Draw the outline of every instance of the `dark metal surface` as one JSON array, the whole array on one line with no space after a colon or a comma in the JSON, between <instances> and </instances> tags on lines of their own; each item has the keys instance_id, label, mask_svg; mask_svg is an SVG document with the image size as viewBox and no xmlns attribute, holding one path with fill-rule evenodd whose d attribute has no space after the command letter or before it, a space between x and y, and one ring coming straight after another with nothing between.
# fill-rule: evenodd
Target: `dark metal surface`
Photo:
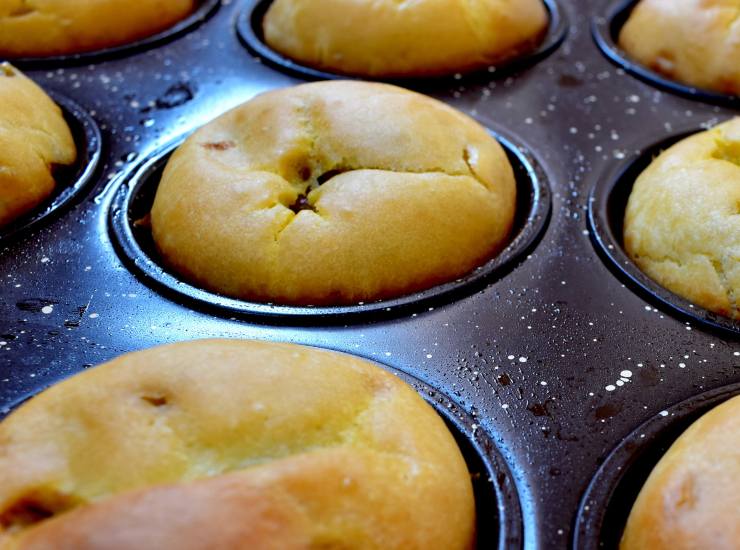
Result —
<instances>
[{"instance_id":1,"label":"dark metal surface","mask_svg":"<svg viewBox=\"0 0 740 550\"><path fill-rule=\"evenodd\" d=\"M199 0L197 9L189 16L166 30L130 43L104 49L66 55L55 55L39 57L18 57L8 58L15 66L24 69L38 69L47 68L52 69L64 66L70 66L86 64L131 55L159 45L162 45L186 33L201 24L217 10L221 4L221 0Z\"/></svg>"},{"instance_id":2,"label":"dark metal surface","mask_svg":"<svg viewBox=\"0 0 740 550\"><path fill-rule=\"evenodd\" d=\"M740 322L704 309L673 293L662 287L643 273L628 256L623 246L623 225L624 215L633 185L639 176L659 154L682 139L703 130L703 128L693 128L690 132L681 132L657 143L646 143L639 153L634 154L624 161L614 162L613 170L607 170L597 184L593 187L589 203L589 227L594 242L618 276L625 280L636 292L640 292L649 300L662 307L674 310L676 314L703 325L709 330L714 330L736 336L740 336Z\"/></svg>"},{"instance_id":3,"label":"dark metal surface","mask_svg":"<svg viewBox=\"0 0 740 550\"><path fill-rule=\"evenodd\" d=\"M652 470L670 447L692 424L711 409L740 394L740 384L735 384L698 395L658 413L623 440L602 465L586 491L580 506L574 537L574 547L585 550L617 550L619 540L626 524L632 505Z\"/></svg>"},{"instance_id":4,"label":"dark metal surface","mask_svg":"<svg viewBox=\"0 0 740 550\"><path fill-rule=\"evenodd\" d=\"M263 31L263 20L273 0L246 0L237 20L237 30L239 38L248 49L273 67L298 77L313 80L322 80L352 78L352 76L313 68L283 55L270 47L265 41ZM568 22L559 0L543 0L549 14L549 25L543 40L535 50L499 65L467 73L435 77L421 77L405 79L383 79L386 81L413 87L421 82L443 85L445 81L458 80L465 78L478 78L489 79L494 71L499 76L530 66L555 51L565 38L568 30Z\"/></svg>"},{"instance_id":5,"label":"dark metal surface","mask_svg":"<svg viewBox=\"0 0 740 550\"><path fill-rule=\"evenodd\" d=\"M543 169L532 154L503 136L494 134L507 152L517 181L518 215L515 220L510 243L501 253L469 274L449 283L441 284L427 290L393 299L350 306L320 307L299 307L242 301L203 290L189 284L167 268L156 250L149 226L137 223L149 214L162 173L175 144L143 160L133 173L124 177L115 193L110 212L111 231L123 260L147 282L158 287L176 301L193 303L193 306L231 317L269 317L276 323L289 321L322 324L342 322L370 322L381 316L388 317L416 311L420 308L444 304L455 298L478 290L488 282L506 275L519 263L538 240L549 219L551 204L551 194Z\"/></svg>"},{"instance_id":6,"label":"dark metal surface","mask_svg":"<svg viewBox=\"0 0 740 550\"><path fill-rule=\"evenodd\" d=\"M672 80L650 68L633 61L618 45L618 38L622 27L626 22L639 0L615 0L602 13L594 18L592 26L592 31L595 42L609 60L621 67L631 74L659 88L695 99L736 108L740 108L740 97L710 90L698 88Z\"/></svg>"},{"instance_id":7,"label":"dark metal surface","mask_svg":"<svg viewBox=\"0 0 740 550\"><path fill-rule=\"evenodd\" d=\"M522 515L517 492L512 474L505 460L488 434L477 428L477 417L462 410L447 396L417 379L397 369L389 369L416 389L438 412L445 420L452 432L466 460L471 477L476 501L477 522L476 529L476 540L479 548L502 550L521 547L523 540ZM388 369L384 364L378 365Z\"/></svg>"},{"instance_id":8,"label":"dark metal surface","mask_svg":"<svg viewBox=\"0 0 740 550\"><path fill-rule=\"evenodd\" d=\"M471 80L420 83L417 88L477 118L485 126L505 131L539 159L552 191L552 215L543 236L526 258L504 277L487 280L474 292L392 316L374 315L347 324L315 320L309 325L283 320L224 317L164 294L142 281L119 257L109 230L109 211L119 184L146 158L219 114L263 91L302 82L253 58L240 43L235 28L244 2L226 2L209 20L178 39L128 57L28 72L41 86L59 91L85 107L101 126L106 147L102 169L87 195L53 222L27 232L0 248L1 301L0 306L0 400L6 407L67 376L122 353L168 342L205 337L252 338L289 341L334 349L370 358L416 377L450 397L472 420L465 432L485 434L500 450L520 499L524 548L568 548L581 496L604 459L634 428L676 403L708 390L740 382L740 343L735 335L706 330L700 323L673 316L672 310L637 293L615 276L593 247L587 217L590 190L610 174L615 162L625 161L643 148L685 130L717 123L738 113L732 109L661 92L610 63L595 46L590 33L591 20L607 8L607 1L561 0L570 25L567 40L547 58L517 72ZM499 517L484 510L480 522L497 522Z\"/></svg>"},{"instance_id":9,"label":"dark metal surface","mask_svg":"<svg viewBox=\"0 0 740 550\"><path fill-rule=\"evenodd\" d=\"M63 214L65 209L81 196L93 181L100 161L103 147L101 134L96 122L85 110L72 100L52 90L46 91L62 110L62 114L71 132L77 151L77 159L73 165L52 167L56 185L52 195L37 208L0 229L0 244L10 242L16 235L22 235Z\"/></svg>"}]
</instances>

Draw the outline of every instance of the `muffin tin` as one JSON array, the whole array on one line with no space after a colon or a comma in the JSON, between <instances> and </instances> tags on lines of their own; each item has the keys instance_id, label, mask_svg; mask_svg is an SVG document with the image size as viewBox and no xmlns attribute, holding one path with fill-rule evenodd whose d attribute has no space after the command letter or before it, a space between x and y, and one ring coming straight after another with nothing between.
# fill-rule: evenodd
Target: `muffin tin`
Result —
<instances>
[{"instance_id":1,"label":"muffin tin","mask_svg":"<svg viewBox=\"0 0 740 550\"><path fill-rule=\"evenodd\" d=\"M437 411L443 417L456 440L466 461L472 480L477 512L476 533L476 541L479 548L488 548L502 550L521 547L523 539L521 512L517 491L511 473L505 460L488 434L476 428L470 428L476 426L477 419L472 415L460 409L453 400L419 380L395 369L379 364L379 366L391 371L416 389Z\"/></svg>"},{"instance_id":2,"label":"muffin tin","mask_svg":"<svg viewBox=\"0 0 740 550\"><path fill-rule=\"evenodd\" d=\"M134 54L156 46L162 45L169 41L173 40L198 26L214 13L221 4L221 0L198 0L196 10L189 16L171 27L153 35L134 42L104 49L68 55L61 55L13 58L9 59L15 66L25 69L56 68L62 66L81 65Z\"/></svg>"},{"instance_id":3,"label":"muffin tin","mask_svg":"<svg viewBox=\"0 0 740 550\"><path fill-rule=\"evenodd\" d=\"M740 335L740 323L729 318L704 309L669 291L651 279L629 258L622 245L622 238L624 214L633 185L637 178L649 165L656 156L679 141L705 129L700 127L677 133L668 138L650 141L625 161L615 162L612 170L607 172L592 189L589 202L589 227L595 244L607 262L611 264L613 271L637 292L642 294L650 301L668 309L672 309L677 315L703 325L708 329L723 332L736 336Z\"/></svg>"},{"instance_id":4,"label":"muffin tin","mask_svg":"<svg viewBox=\"0 0 740 550\"><path fill-rule=\"evenodd\" d=\"M254 54L258 56L265 62L280 70L308 80L325 80L351 78L351 76L321 70L304 65L281 54L273 49L265 42L263 34L263 20L273 0L247 0L237 20L237 32L242 43ZM546 34L538 47L528 54L520 56L496 67L447 77L419 77L407 79L392 79L399 85L413 86L422 83L431 83L465 77L490 79L490 72L496 72L499 76L531 65L553 52L562 42L567 34L568 22L559 0L543 0L548 12L550 19Z\"/></svg>"},{"instance_id":5,"label":"muffin tin","mask_svg":"<svg viewBox=\"0 0 740 550\"><path fill-rule=\"evenodd\" d=\"M215 311L227 316L263 316L278 319L292 318L308 320L312 318L319 324L326 323L329 317L347 318L372 313L379 315L399 315L404 309L421 304L434 305L475 290L496 277L502 277L516 265L538 240L549 218L550 208L550 193L542 167L532 154L501 135L492 133L503 146L514 169L517 185L518 201L511 242L500 254L461 279L420 292L394 299L347 306L325 307L299 307L250 302L226 297L194 287L167 270L156 249L146 220L150 211L163 170L173 150L180 142L171 145L143 160L135 170L123 177L110 209L111 230L123 260L148 283L174 295L175 300L192 302L194 307Z\"/></svg>"},{"instance_id":6,"label":"muffin tin","mask_svg":"<svg viewBox=\"0 0 740 550\"><path fill-rule=\"evenodd\" d=\"M602 16L595 17L592 27L594 39L601 50L608 59L628 72L659 88L691 98L736 108L740 108L740 97L699 88L674 81L655 71L631 60L628 55L618 46L618 38L622 27L627 21L632 10L640 0L618 0L611 3Z\"/></svg>"},{"instance_id":7,"label":"muffin tin","mask_svg":"<svg viewBox=\"0 0 740 550\"><path fill-rule=\"evenodd\" d=\"M176 37L141 48L82 59L43 60L42 68L23 67L44 88L74 99L97 123L102 133L101 167L73 201L43 223L17 231L13 238L0 240L0 270L3 298L0 304L0 398L4 412L52 383L119 354L168 342L207 337L250 338L296 342L352 353L378 362L410 381L447 419L456 432L476 480L481 548L585 548L592 544L616 545L619 528L603 528L607 541L594 534L607 524L590 520L613 509L612 493L602 491L585 510L584 493L623 466L609 457L620 453L637 427L684 400L695 415L707 407L701 393L731 391L740 380L740 346L737 323L707 316L645 280L632 281L619 253L619 210L630 177L621 178L669 140L738 115L732 104L666 93L607 60L593 40L590 27L610 17L609 4L592 0L559 0L558 11L569 24L565 40L549 55L530 63L465 77L419 81L413 86L471 115L504 139L511 157L537 175L537 185L520 176L519 185L528 209L511 258L495 268L396 304L368 304L347 310L295 310L260 304L226 303L218 296L199 294L159 268L149 243L132 225L151 198L151 179L174 144L202 124L260 92L305 81L280 66L265 64L241 45L237 27L254 2L225 1ZM668 422L656 422L651 433L672 437ZM621 482L634 494L639 476ZM596 526L583 535L583 524Z\"/></svg>"},{"instance_id":8,"label":"muffin tin","mask_svg":"<svg viewBox=\"0 0 740 550\"><path fill-rule=\"evenodd\" d=\"M637 498L640 489L658 462L682 433L704 414L728 400L740 394L740 384L733 385L702 393L657 414L624 439L602 465L585 493L580 506L578 522L576 526L574 546L587 550L605 549L614 550L618 548L617 541L626 524L632 504Z\"/></svg>"},{"instance_id":9,"label":"muffin tin","mask_svg":"<svg viewBox=\"0 0 740 550\"><path fill-rule=\"evenodd\" d=\"M0 244L10 241L14 237L28 232L44 223L50 222L54 217L62 214L64 209L75 201L87 190L87 186L93 181L102 154L102 140L99 128L92 116L76 103L63 95L49 90L48 93L61 109L64 118L71 131L77 151L77 159L72 166L53 166L53 173L57 184L51 196L34 210L20 217L10 224L0 228Z\"/></svg>"}]
</instances>

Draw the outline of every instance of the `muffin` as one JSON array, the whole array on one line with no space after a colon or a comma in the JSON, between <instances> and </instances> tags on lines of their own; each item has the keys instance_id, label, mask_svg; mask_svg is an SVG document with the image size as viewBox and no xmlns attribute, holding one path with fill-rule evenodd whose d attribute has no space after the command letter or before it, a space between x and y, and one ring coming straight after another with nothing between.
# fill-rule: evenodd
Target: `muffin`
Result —
<instances>
[{"instance_id":1,"label":"muffin","mask_svg":"<svg viewBox=\"0 0 740 550\"><path fill-rule=\"evenodd\" d=\"M276 51L300 63L323 70L349 75L392 78L445 75L476 70L504 62L536 48L544 37L548 24L548 14L542 0L430 0L422 2L400 2L392 0L273 0L264 18L263 31L265 42Z\"/></svg>"},{"instance_id":2,"label":"muffin","mask_svg":"<svg viewBox=\"0 0 740 550\"><path fill-rule=\"evenodd\" d=\"M247 300L300 305L338 305L391 298L456 279L488 260L505 246L514 218L516 189L512 168L502 147L475 121L436 100L389 85L335 81L307 84L263 94L225 114L196 132L170 158L159 185L151 213L153 238L164 262L188 281L215 292Z\"/></svg>"},{"instance_id":3,"label":"muffin","mask_svg":"<svg viewBox=\"0 0 740 550\"><path fill-rule=\"evenodd\" d=\"M688 85L733 95L740 95L740 27L737 23L740 17L740 0L641 0L633 10L619 35L619 45L635 61L669 78Z\"/></svg>"},{"instance_id":4,"label":"muffin","mask_svg":"<svg viewBox=\"0 0 740 550\"><path fill-rule=\"evenodd\" d=\"M0 0L0 56L15 57L36 57L75 54L119 46L139 40L163 31L189 15L197 4L197 0L77 0Z\"/></svg>"},{"instance_id":5,"label":"muffin","mask_svg":"<svg viewBox=\"0 0 740 550\"><path fill-rule=\"evenodd\" d=\"M464 459L441 418L406 383L368 362L346 355L293 345L248 341L210 340L174 344L127 355L71 378L33 398L0 423L0 548L18 550L53 548L57 550L200 549L267 548L468 549L473 545L475 514L471 481Z\"/></svg>"},{"instance_id":6,"label":"muffin","mask_svg":"<svg viewBox=\"0 0 740 550\"><path fill-rule=\"evenodd\" d=\"M37 207L50 197L55 187L54 170L56 166L73 164L76 159L76 148L72 135L59 107L51 100L41 88L9 64L3 62L0 66L0 227L5 226Z\"/></svg>"},{"instance_id":7,"label":"muffin","mask_svg":"<svg viewBox=\"0 0 740 550\"><path fill-rule=\"evenodd\" d=\"M740 319L740 164L740 116L710 130L693 135L672 146L651 163L636 181L628 202L624 225L624 242L627 253L645 273L665 288L708 310L736 319Z\"/></svg>"},{"instance_id":8,"label":"muffin","mask_svg":"<svg viewBox=\"0 0 740 550\"><path fill-rule=\"evenodd\" d=\"M710 411L697 421L675 442L650 475L632 509L620 546L621 550L690 550L704 548L715 550L736 550L740 541L740 430L740 397L735 397Z\"/></svg>"}]
</instances>

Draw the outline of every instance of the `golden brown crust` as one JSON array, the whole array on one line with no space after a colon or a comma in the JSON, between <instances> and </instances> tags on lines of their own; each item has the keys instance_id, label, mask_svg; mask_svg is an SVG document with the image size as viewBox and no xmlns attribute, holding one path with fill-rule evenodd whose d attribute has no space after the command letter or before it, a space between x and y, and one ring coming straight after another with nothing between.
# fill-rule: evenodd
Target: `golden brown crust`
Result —
<instances>
[{"instance_id":1,"label":"golden brown crust","mask_svg":"<svg viewBox=\"0 0 740 550\"><path fill-rule=\"evenodd\" d=\"M53 165L70 165L76 160L76 148L70 131L59 107L38 86L9 64L3 62L0 66L0 227L6 225L39 205L52 194L55 184L52 172Z\"/></svg>"},{"instance_id":2,"label":"golden brown crust","mask_svg":"<svg viewBox=\"0 0 740 550\"><path fill-rule=\"evenodd\" d=\"M339 304L393 297L465 275L504 247L513 223L516 191L512 168L501 146L473 120L435 100L393 86L353 82L322 82L266 93L218 118L191 136L170 159L159 187L151 215L154 239L163 257L174 269L200 286L240 298L292 304ZM306 193L309 208L294 212L298 198Z\"/></svg>"},{"instance_id":3,"label":"golden brown crust","mask_svg":"<svg viewBox=\"0 0 740 550\"><path fill-rule=\"evenodd\" d=\"M627 206L624 230L625 248L629 255L644 272L664 287L707 309L740 320L740 148L740 116L711 130L694 135L673 146L657 158L637 179Z\"/></svg>"},{"instance_id":4,"label":"golden brown crust","mask_svg":"<svg viewBox=\"0 0 740 550\"><path fill-rule=\"evenodd\" d=\"M170 548L314 548L318 547L463 549L471 546L474 529L474 501L465 462L441 419L409 386L372 364L350 356L293 345L244 341L209 340L176 344L130 354L75 377L35 397L0 424L0 547L4 550Z\"/></svg>"},{"instance_id":5,"label":"golden brown crust","mask_svg":"<svg viewBox=\"0 0 740 550\"><path fill-rule=\"evenodd\" d=\"M13 57L62 55L85 52L123 45L155 34L170 27L193 11L196 5L194 0L0 0L0 55Z\"/></svg>"},{"instance_id":6,"label":"golden brown crust","mask_svg":"<svg viewBox=\"0 0 740 550\"><path fill-rule=\"evenodd\" d=\"M275 0L265 16L264 25L265 40L273 49L310 66L345 74L379 77L430 76L465 72L490 66L517 56L535 47L541 40L548 25L548 15L542 0L429 0L422 2L401 2L394 0L359 1L355 0Z\"/></svg>"},{"instance_id":7,"label":"golden brown crust","mask_svg":"<svg viewBox=\"0 0 740 550\"><path fill-rule=\"evenodd\" d=\"M740 439L740 397L735 397L712 410L692 425L671 447L650 475L633 508L620 546L621 550L694 550L708 548L715 550L737 550L740 539L740 447L737 443Z\"/></svg>"},{"instance_id":8,"label":"golden brown crust","mask_svg":"<svg viewBox=\"0 0 740 550\"><path fill-rule=\"evenodd\" d=\"M740 0L642 0L634 9L620 33L619 44L630 56L643 65L679 82L732 95L740 95Z\"/></svg>"}]
</instances>

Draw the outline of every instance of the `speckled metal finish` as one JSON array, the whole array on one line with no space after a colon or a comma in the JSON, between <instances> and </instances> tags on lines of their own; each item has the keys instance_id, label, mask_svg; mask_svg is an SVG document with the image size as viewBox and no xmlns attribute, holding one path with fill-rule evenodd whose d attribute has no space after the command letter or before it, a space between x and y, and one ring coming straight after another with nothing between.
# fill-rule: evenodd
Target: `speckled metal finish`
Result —
<instances>
[{"instance_id":1,"label":"speckled metal finish","mask_svg":"<svg viewBox=\"0 0 740 550\"><path fill-rule=\"evenodd\" d=\"M5 409L63 378L122 353L174 341L206 337L251 338L296 342L361 355L413 376L450 398L468 417L467 435L488 434L507 464L520 501L523 534L498 543L500 547L568 548L581 497L606 456L639 425L675 404L707 390L740 382L740 342L733 332L713 332L700 323L675 316L664 304L624 283L596 251L587 221L590 189L642 149L671 136L726 120L738 111L661 91L609 63L591 38L591 22L607 8L608 2L593 0L561 0L570 26L566 41L548 57L520 71L420 84L417 88L465 112L492 129L504 129L540 162L552 191L552 213L541 240L509 273L450 297L403 310L372 312L346 320L245 317L236 318L162 294L127 267L114 245L109 226L110 207L116 192L140 163L156 151L259 92L303 82L257 60L241 44L234 27L245 3L227 0L212 17L179 38L124 57L68 67L53 63L26 71L42 87L60 92L86 108L101 127L104 147L97 179L75 204L44 225L0 245L0 403Z\"/></svg>"},{"instance_id":2,"label":"speckled metal finish","mask_svg":"<svg viewBox=\"0 0 740 550\"><path fill-rule=\"evenodd\" d=\"M602 464L583 496L574 531L574 547L586 550L617 550L622 531L639 492L652 470L671 446L690 425L715 407L740 394L740 383L704 392L659 412L622 440Z\"/></svg>"}]
</instances>

